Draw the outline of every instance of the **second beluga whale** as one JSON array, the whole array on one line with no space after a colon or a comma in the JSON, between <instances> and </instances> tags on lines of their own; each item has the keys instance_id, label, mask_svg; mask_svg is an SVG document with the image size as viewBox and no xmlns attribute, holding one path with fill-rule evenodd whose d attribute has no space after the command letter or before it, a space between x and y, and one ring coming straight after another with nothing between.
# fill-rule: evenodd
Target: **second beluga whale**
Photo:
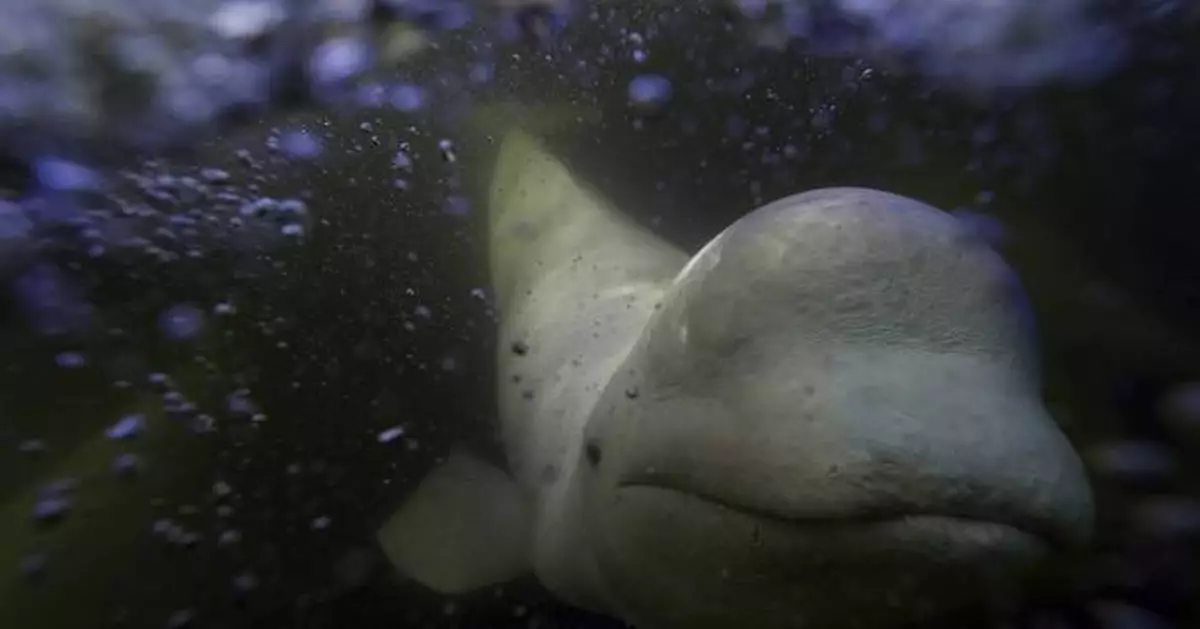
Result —
<instances>
[{"instance_id":1,"label":"second beluga whale","mask_svg":"<svg viewBox=\"0 0 1200 629\"><path fill-rule=\"evenodd\" d=\"M380 544L399 572L441 593L462 593L531 573L568 604L624 619L640 629L777 628L889 628L933 618L975 602L1005 584L1018 583L1029 567L1088 541L1094 519L1091 492L1081 461L1042 405L1036 347L1019 283L1002 259L952 216L912 199L862 187L819 189L772 202L737 220L691 257L608 205L529 133L513 129L500 137L488 194L490 265L500 321L498 412L509 469L503 470L458 450L428 475L378 532Z\"/></svg>"}]
</instances>

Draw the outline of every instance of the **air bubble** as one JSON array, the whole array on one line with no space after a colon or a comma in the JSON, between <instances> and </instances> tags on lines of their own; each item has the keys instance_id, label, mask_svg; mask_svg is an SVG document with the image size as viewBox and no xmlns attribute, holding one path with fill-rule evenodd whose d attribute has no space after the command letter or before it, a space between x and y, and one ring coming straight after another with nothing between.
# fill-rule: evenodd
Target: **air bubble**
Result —
<instances>
[{"instance_id":1,"label":"air bubble","mask_svg":"<svg viewBox=\"0 0 1200 629\"><path fill-rule=\"evenodd\" d=\"M173 612L168 619L166 623L167 629L182 629L193 626L195 619L195 612L190 609L184 609Z\"/></svg>"},{"instance_id":2,"label":"air bubble","mask_svg":"<svg viewBox=\"0 0 1200 629\"><path fill-rule=\"evenodd\" d=\"M256 576L251 573L247 572L234 577L233 586L236 591L240 593L247 593L257 588L258 584L258 580Z\"/></svg>"},{"instance_id":3,"label":"air bubble","mask_svg":"<svg viewBox=\"0 0 1200 629\"><path fill-rule=\"evenodd\" d=\"M404 435L406 431L400 426L396 426L380 432L377 438L379 443L388 443Z\"/></svg>"},{"instance_id":4,"label":"air bubble","mask_svg":"<svg viewBox=\"0 0 1200 629\"><path fill-rule=\"evenodd\" d=\"M46 445L42 440L36 439L28 439L21 442L18 447L18 451L24 454L31 455L42 454L47 450Z\"/></svg>"},{"instance_id":5,"label":"air bubble","mask_svg":"<svg viewBox=\"0 0 1200 629\"><path fill-rule=\"evenodd\" d=\"M319 87L327 88L342 84L362 73L369 64L370 55L366 43L350 37L339 37L322 43L312 54L309 65L309 71L315 84Z\"/></svg>"},{"instance_id":6,"label":"air bubble","mask_svg":"<svg viewBox=\"0 0 1200 629\"><path fill-rule=\"evenodd\" d=\"M457 158L453 143L448 139L443 139L438 142L439 149L445 162L453 165L457 160Z\"/></svg>"},{"instance_id":7,"label":"air bubble","mask_svg":"<svg viewBox=\"0 0 1200 629\"><path fill-rule=\"evenodd\" d=\"M223 183L227 182L231 179L231 175L227 171L216 168L205 168L200 171L201 178L210 183Z\"/></svg>"},{"instance_id":8,"label":"air bubble","mask_svg":"<svg viewBox=\"0 0 1200 629\"><path fill-rule=\"evenodd\" d=\"M633 105L643 108L655 108L660 107L670 100L672 93L672 87L669 80L661 75L653 74L646 74L635 77L628 85L628 98Z\"/></svg>"},{"instance_id":9,"label":"air bubble","mask_svg":"<svg viewBox=\"0 0 1200 629\"><path fill-rule=\"evenodd\" d=\"M135 475L141 470L142 465L140 459L136 455L129 453L124 453L117 456L112 463L112 471L119 476L127 477Z\"/></svg>"},{"instance_id":10,"label":"air bubble","mask_svg":"<svg viewBox=\"0 0 1200 629\"><path fill-rule=\"evenodd\" d=\"M54 522L59 520L67 514L70 509L70 501L68 496L57 493L40 497L34 505L32 514L35 519L41 522Z\"/></svg>"},{"instance_id":11,"label":"air bubble","mask_svg":"<svg viewBox=\"0 0 1200 629\"><path fill-rule=\"evenodd\" d=\"M141 433L145 427L145 417L141 414L132 414L124 417L110 427L106 431L106 435L111 439L119 440L134 437Z\"/></svg>"},{"instance_id":12,"label":"air bubble","mask_svg":"<svg viewBox=\"0 0 1200 629\"><path fill-rule=\"evenodd\" d=\"M169 338L180 340L190 339L198 334L203 327L204 319L204 314L199 308L191 304L181 304L172 307L163 313L160 318L160 327Z\"/></svg>"},{"instance_id":13,"label":"air bubble","mask_svg":"<svg viewBox=\"0 0 1200 629\"><path fill-rule=\"evenodd\" d=\"M426 94L424 89L420 86L409 84L401 84L396 86L391 90L390 101L393 108L403 112L414 112L423 108L426 101Z\"/></svg>"},{"instance_id":14,"label":"air bubble","mask_svg":"<svg viewBox=\"0 0 1200 629\"><path fill-rule=\"evenodd\" d=\"M64 368L76 368L81 367L86 364L86 360L82 354L78 352L62 352L55 357L55 361L58 366Z\"/></svg>"},{"instance_id":15,"label":"air bubble","mask_svg":"<svg viewBox=\"0 0 1200 629\"><path fill-rule=\"evenodd\" d=\"M48 560L46 554L42 553L31 553L23 556L20 560L18 568L23 575L31 578L41 575L45 570Z\"/></svg>"},{"instance_id":16,"label":"air bubble","mask_svg":"<svg viewBox=\"0 0 1200 629\"><path fill-rule=\"evenodd\" d=\"M324 151L320 140L307 131L298 130L283 133L278 139L278 149L291 158L307 160L317 158Z\"/></svg>"},{"instance_id":17,"label":"air bubble","mask_svg":"<svg viewBox=\"0 0 1200 629\"><path fill-rule=\"evenodd\" d=\"M449 195L444 198L443 208L445 213L454 216L465 216L470 214L470 205L469 201L465 196L459 195Z\"/></svg>"},{"instance_id":18,"label":"air bubble","mask_svg":"<svg viewBox=\"0 0 1200 629\"><path fill-rule=\"evenodd\" d=\"M99 188L101 179L98 174L86 167L76 163L56 158L46 158L36 161L34 167L35 175L39 183L46 188L57 191L71 191L94 190Z\"/></svg>"},{"instance_id":19,"label":"air bubble","mask_svg":"<svg viewBox=\"0 0 1200 629\"><path fill-rule=\"evenodd\" d=\"M268 0L230 0L217 8L209 18L208 25L218 35L228 40L244 41L264 36L282 22L285 17L284 9L280 3Z\"/></svg>"}]
</instances>

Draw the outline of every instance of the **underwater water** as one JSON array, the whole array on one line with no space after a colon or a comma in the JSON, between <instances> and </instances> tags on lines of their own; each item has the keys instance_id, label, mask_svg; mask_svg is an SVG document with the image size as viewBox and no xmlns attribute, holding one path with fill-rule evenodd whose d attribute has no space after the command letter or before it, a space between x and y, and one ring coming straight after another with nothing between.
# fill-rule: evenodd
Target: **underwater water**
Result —
<instances>
[{"instance_id":1,"label":"underwater water","mask_svg":"<svg viewBox=\"0 0 1200 629\"><path fill-rule=\"evenodd\" d=\"M567 605L528 576L465 594L439 595L398 574L380 549L375 533L431 469L459 443L503 460L497 405L498 306L489 274L488 174L495 141L511 126L544 136L548 150L631 220L691 255L735 221L770 201L818 187L851 186L885 189L946 210L998 250L1020 278L1036 329L1044 403L1085 463L1097 505L1094 540L1032 592L1006 598L1002 609L971 607L929 626L1097 629L1193 627L1200 618L1200 342L1200 248L1194 247L1200 154L1200 11L1185 1L894 0L495 2L209 0L203 2L32 0L0 7L0 270L4 282L0 392L0 626L26 629L124 627L618 627L622 621Z\"/></svg>"}]
</instances>

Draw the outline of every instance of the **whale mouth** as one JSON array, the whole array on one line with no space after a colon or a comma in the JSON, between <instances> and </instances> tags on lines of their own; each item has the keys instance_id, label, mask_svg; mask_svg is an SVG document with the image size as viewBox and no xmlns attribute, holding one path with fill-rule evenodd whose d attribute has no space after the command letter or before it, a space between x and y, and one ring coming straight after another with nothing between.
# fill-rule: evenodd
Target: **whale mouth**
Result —
<instances>
[{"instance_id":1,"label":"whale mouth","mask_svg":"<svg viewBox=\"0 0 1200 629\"><path fill-rule=\"evenodd\" d=\"M703 491L661 483L640 481L619 482L617 491L647 493L662 501L687 501L694 507L699 505L733 514L739 517L781 525L800 533L817 533L836 530L843 532L859 530L885 534L890 537L918 537L941 544L951 544L964 550L969 547L1018 547L1041 554L1067 546L1068 542L1051 527L1034 519L995 513L983 508L934 510L885 505L844 510L809 510L801 514L743 504Z\"/></svg>"}]
</instances>

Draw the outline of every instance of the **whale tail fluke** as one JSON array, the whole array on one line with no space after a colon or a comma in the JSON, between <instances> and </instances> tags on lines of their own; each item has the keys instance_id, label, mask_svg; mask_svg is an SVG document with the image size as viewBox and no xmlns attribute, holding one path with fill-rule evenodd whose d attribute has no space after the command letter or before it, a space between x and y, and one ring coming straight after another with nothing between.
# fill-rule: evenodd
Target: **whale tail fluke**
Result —
<instances>
[{"instance_id":1,"label":"whale tail fluke","mask_svg":"<svg viewBox=\"0 0 1200 629\"><path fill-rule=\"evenodd\" d=\"M418 487L377 532L377 538L387 558L400 573L441 594L459 594L520 577L530 570L529 534L532 527L528 504L515 482L503 471L461 450L457 450L420 482Z\"/></svg>"}]
</instances>

